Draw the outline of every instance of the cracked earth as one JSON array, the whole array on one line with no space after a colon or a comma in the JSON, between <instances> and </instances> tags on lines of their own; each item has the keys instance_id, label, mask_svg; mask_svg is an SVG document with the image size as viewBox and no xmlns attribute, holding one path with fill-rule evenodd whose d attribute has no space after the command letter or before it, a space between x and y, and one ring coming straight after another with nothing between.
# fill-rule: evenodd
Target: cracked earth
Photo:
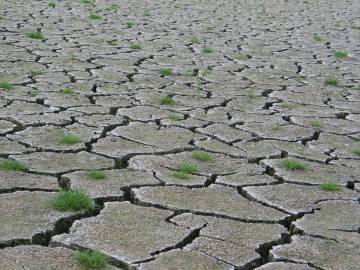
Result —
<instances>
[{"instance_id":1,"label":"cracked earth","mask_svg":"<svg viewBox=\"0 0 360 270\"><path fill-rule=\"evenodd\" d=\"M176 270L224 269L263 270L360 270L360 32L360 2L353 0L279 0L169 1L61 0L53 1L0 0L0 163L12 160L24 165L24 170L0 169L0 268L4 270L27 269L84 269L74 256L77 250L97 250L109 260L103 269ZM62 189L78 189L87 193L97 205L93 211L61 211L51 208L48 202ZM88 171L101 170L106 177L96 180L89 178ZM69 144L61 142L64 134L73 134L78 140ZM288 168L286 161L298 162L303 168ZM41 39L30 38L29 32L41 32ZM178 169L185 165L190 168L185 172ZM325 189L328 184L335 186L334 190Z\"/></svg>"}]
</instances>

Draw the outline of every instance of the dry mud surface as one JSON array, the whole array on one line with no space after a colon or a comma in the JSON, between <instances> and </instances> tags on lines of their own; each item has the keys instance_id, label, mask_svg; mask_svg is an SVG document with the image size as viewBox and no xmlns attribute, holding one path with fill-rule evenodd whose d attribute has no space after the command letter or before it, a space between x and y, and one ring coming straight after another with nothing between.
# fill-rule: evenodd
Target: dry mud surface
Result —
<instances>
[{"instance_id":1,"label":"dry mud surface","mask_svg":"<svg viewBox=\"0 0 360 270\"><path fill-rule=\"evenodd\" d=\"M0 266L1 270L28 269L84 269L73 256L76 250L97 250L109 258L106 269L177 270L226 269L289 270L356 270L360 269L360 22L360 2L355 0L340 1L332 0L251 0L102 1L61 0L55 1L0 0L0 163L15 159L27 168L19 171L0 169ZM50 207L48 202L61 188L81 189L96 201L96 211L61 212ZM106 179L95 180L87 176L90 170L104 170ZM78 141L69 145L62 141L64 134L77 135ZM303 165L301 169L289 169L285 163L290 160ZM29 38L29 32L42 32L42 39ZM187 173L177 171L183 164L192 165ZM325 183L332 183L336 190L323 189Z\"/></svg>"}]
</instances>

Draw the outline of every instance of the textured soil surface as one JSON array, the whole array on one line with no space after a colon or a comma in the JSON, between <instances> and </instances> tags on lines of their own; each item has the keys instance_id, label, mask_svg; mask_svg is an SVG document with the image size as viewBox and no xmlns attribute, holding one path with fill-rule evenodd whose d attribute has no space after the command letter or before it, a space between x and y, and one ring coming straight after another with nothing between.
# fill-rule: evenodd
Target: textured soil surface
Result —
<instances>
[{"instance_id":1,"label":"textured soil surface","mask_svg":"<svg viewBox=\"0 0 360 270\"><path fill-rule=\"evenodd\" d=\"M222 0L131 1L101 0L58 0L50 1L0 0L0 269L5 270L77 270L86 269L75 256L78 250L98 251L108 258L103 269L180 270L251 270L360 270L360 2L355 0ZM59 211L50 204L61 189L82 190L97 204L93 210ZM89 172L95 170L98 175L93 178Z\"/></svg>"}]
</instances>

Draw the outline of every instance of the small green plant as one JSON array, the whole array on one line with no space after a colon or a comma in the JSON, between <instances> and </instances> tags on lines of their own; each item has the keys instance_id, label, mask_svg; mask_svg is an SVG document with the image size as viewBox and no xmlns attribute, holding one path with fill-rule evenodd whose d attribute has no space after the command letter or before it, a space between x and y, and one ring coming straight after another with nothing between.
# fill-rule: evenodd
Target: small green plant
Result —
<instances>
[{"instance_id":1,"label":"small green plant","mask_svg":"<svg viewBox=\"0 0 360 270\"><path fill-rule=\"evenodd\" d=\"M204 53L209 54L213 52L213 49L209 48L203 48L202 51Z\"/></svg>"},{"instance_id":2,"label":"small green plant","mask_svg":"<svg viewBox=\"0 0 360 270\"><path fill-rule=\"evenodd\" d=\"M129 21L126 23L127 27L127 28L131 28L135 26L135 22L131 21Z\"/></svg>"},{"instance_id":3,"label":"small green plant","mask_svg":"<svg viewBox=\"0 0 360 270\"><path fill-rule=\"evenodd\" d=\"M197 172L197 166L193 164L189 163L184 163L180 165L179 165L175 173L174 174L175 177L181 179L188 179L190 178L190 174Z\"/></svg>"},{"instance_id":4,"label":"small green plant","mask_svg":"<svg viewBox=\"0 0 360 270\"><path fill-rule=\"evenodd\" d=\"M141 50L142 48L141 44L139 43L135 43L137 42L133 43L130 45L130 48L133 50Z\"/></svg>"},{"instance_id":5,"label":"small green plant","mask_svg":"<svg viewBox=\"0 0 360 270\"><path fill-rule=\"evenodd\" d=\"M191 38L190 42L193 44L200 44L201 42L198 38L194 36L194 37Z\"/></svg>"},{"instance_id":6,"label":"small green plant","mask_svg":"<svg viewBox=\"0 0 360 270\"><path fill-rule=\"evenodd\" d=\"M353 152L355 155L360 157L360 148L356 148Z\"/></svg>"},{"instance_id":7,"label":"small green plant","mask_svg":"<svg viewBox=\"0 0 360 270\"><path fill-rule=\"evenodd\" d=\"M9 82L5 81L0 81L0 89L5 90L10 90L14 88L15 86L15 85Z\"/></svg>"},{"instance_id":8,"label":"small green plant","mask_svg":"<svg viewBox=\"0 0 360 270\"><path fill-rule=\"evenodd\" d=\"M144 16L148 17L152 15L151 14L149 10L147 10L144 12Z\"/></svg>"},{"instance_id":9,"label":"small green plant","mask_svg":"<svg viewBox=\"0 0 360 270\"><path fill-rule=\"evenodd\" d=\"M84 4L92 4L92 0L82 0L81 2Z\"/></svg>"},{"instance_id":10,"label":"small green plant","mask_svg":"<svg viewBox=\"0 0 360 270\"><path fill-rule=\"evenodd\" d=\"M313 120L309 122L310 125L315 128L321 128L322 127L322 123L320 121L316 120Z\"/></svg>"},{"instance_id":11,"label":"small green plant","mask_svg":"<svg viewBox=\"0 0 360 270\"><path fill-rule=\"evenodd\" d=\"M344 51L336 51L335 53L335 57L338 58L344 58L348 57L348 53Z\"/></svg>"},{"instance_id":12,"label":"small green plant","mask_svg":"<svg viewBox=\"0 0 360 270\"><path fill-rule=\"evenodd\" d=\"M35 70L31 70L30 74L32 75L30 76L36 76L44 74L45 71L42 69L33 69Z\"/></svg>"},{"instance_id":13,"label":"small green plant","mask_svg":"<svg viewBox=\"0 0 360 270\"><path fill-rule=\"evenodd\" d=\"M320 42L323 40L321 36L319 34L315 33L314 33L313 37L315 41Z\"/></svg>"},{"instance_id":14,"label":"small green plant","mask_svg":"<svg viewBox=\"0 0 360 270\"><path fill-rule=\"evenodd\" d=\"M5 20L5 17L0 15L0 21Z\"/></svg>"},{"instance_id":15,"label":"small green plant","mask_svg":"<svg viewBox=\"0 0 360 270\"><path fill-rule=\"evenodd\" d=\"M4 160L0 162L0 170L18 171L23 171L27 168L20 162L15 160Z\"/></svg>"},{"instance_id":16,"label":"small green plant","mask_svg":"<svg viewBox=\"0 0 360 270\"><path fill-rule=\"evenodd\" d=\"M338 84L338 80L333 78L328 78L330 79L325 80L325 84L328 85L337 86Z\"/></svg>"},{"instance_id":17,"label":"small green plant","mask_svg":"<svg viewBox=\"0 0 360 270\"><path fill-rule=\"evenodd\" d=\"M67 133L65 134L64 134L61 141L64 144L69 144L67 145L76 144L80 142L81 142L81 141L80 137L74 134Z\"/></svg>"},{"instance_id":18,"label":"small green plant","mask_svg":"<svg viewBox=\"0 0 360 270\"><path fill-rule=\"evenodd\" d=\"M43 40L44 38L44 36L41 32L37 31L35 32L31 32L27 34L28 37L34 39Z\"/></svg>"},{"instance_id":19,"label":"small green plant","mask_svg":"<svg viewBox=\"0 0 360 270\"><path fill-rule=\"evenodd\" d=\"M50 7L55 8L56 6L55 2L49 2L48 5Z\"/></svg>"},{"instance_id":20,"label":"small green plant","mask_svg":"<svg viewBox=\"0 0 360 270\"><path fill-rule=\"evenodd\" d=\"M98 180L105 179L106 177L106 173L104 171L94 170L92 171L90 171L86 173L87 176L94 179Z\"/></svg>"},{"instance_id":21,"label":"small green plant","mask_svg":"<svg viewBox=\"0 0 360 270\"><path fill-rule=\"evenodd\" d=\"M60 211L70 211L89 210L94 209L95 205L94 201L84 192L80 190L62 190L52 199L49 202L50 207Z\"/></svg>"},{"instance_id":22,"label":"small green plant","mask_svg":"<svg viewBox=\"0 0 360 270\"><path fill-rule=\"evenodd\" d=\"M118 42L116 41L107 41L107 43L111 46L117 46L118 44Z\"/></svg>"},{"instance_id":23,"label":"small green plant","mask_svg":"<svg viewBox=\"0 0 360 270\"><path fill-rule=\"evenodd\" d=\"M359 91L360 91L360 85L356 85L358 86L354 85L353 88L354 90Z\"/></svg>"},{"instance_id":24,"label":"small green plant","mask_svg":"<svg viewBox=\"0 0 360 270\"><path fill-rule=\"evenodd\" d=\"M161 98L160 103L162 105L173 105L175 104L175 100L170 96L165 96Z\"/></svg>"},{"instance_id":25,"label":"small green plant","mask_svg":"<svg viewBox=\"0 0 360 270\"><path fill-rule=\"evenodd\" d=\"M74 92L74 90L70 88L65 88L61 90L61 93L66 94L73 94Z\"/></svg>"},{"instance_id":26,"label":"small green plant","mask_svg":"<svg viewBox=\"0 0 360 270\"><path fill-rule=\"evenodd\" d=\"M89 14L88 18L94 20L98 20L103 18L99 15L95 13L90 13L92 14Z\"/></svg>"},{"instance_id":27,"label":"small green plant","mask_svg":"<svg viewBox=\"0 0 360 270\"><path fill-rule=\"evenodd\" d=\"M209 153L202 151L196 151L194 152L193 153L193 157L198 160L204 162L213 160L213 158Z\"/></svg>"},{"instance_id":28,"label":"small green plant","mask_svg":"<svg viewBox=\"0 0 360 270\"><path fill-rule=\"evenodd\" d=\"M160 75L165 76L169 76L173 74L173 73L172 69L168 68L164 68L159 70L160 74Z\"/></svg>"},{"instance_id":29,"label":"small green plant","mask_svg":"<svg viewBox=\"0 0 360 270\"><path fill-rule=\"evenodd\" d=\"M98 251L78 251L75 255L76 258L81 265L86 269L100 269L105 267L107 262L107 257Z\"/></svg>"},{"instance_id":30,"label":"small green plant","mask_svg":"<svg viewBox=\"0 0 360 270\"><path fill-rule=\"evenodd\" d=\"M326 183L322 183L320 186L321 189L327 191L337 191L341 190L340 186L338 184L330 182Z\"/></svg>"},{"instance_id":31,"label":"small green plant","mask_svg":"<svg viewBox=\"0 0 360 270\"><path fill-rule=\"evenodd\" d=\"M190 68L186 69L183 73L183 75L187 77L191 77L194 76L194 69Z\"/></svg>"},{"instance_id":32,"label":"small green plant","mask_svg":"<svg viewBox=\"0 0 360 270\"><path fill-rule=\"evenodd\" d=\"M110 7L110 11L111 10L117 11L120 7L120 6L116 4L112 4Z\"/></svg>"},{"instance_id":33,"label":"small green plant","mask_svg":"<svg viewBox=\"0 0 360 270\"><path fill-rule=\"evenodd\" d=\"M30 92L30 96L34 97L38 96L40 92L36 90Z\"/></svg>"},{"instance_id":34,"label":"small green plant","mask_svg":"<svg viewBox=\"0 0 360 270\"><path fill-rule=\"evenodd\" d=\"M301 161L293 159L284 159L282 163L284 167L288 170L303 170L307 169L307 166L303 163Z\"/></svg>"},{"instance_id":35,"label":"small green plant","mask_svg":"<svg viewBox=\"0 0 360 270\"><path fill-rule=\"evenodd\" d=\"M352 26L351 24L351 29L353 29L360 30L360 24L353 24Z\"/></svg>"},{"instance_id":36,"label":"small green plant","mask_svg":"<svg viewBox=\"0 0 360 270\"><path fill-rule=\"evenodd\" d=\"M183 119L178 115L174 113L170 114L167 116L167 119L174 121L179 121Z\"/></svg>"}]
</instances>

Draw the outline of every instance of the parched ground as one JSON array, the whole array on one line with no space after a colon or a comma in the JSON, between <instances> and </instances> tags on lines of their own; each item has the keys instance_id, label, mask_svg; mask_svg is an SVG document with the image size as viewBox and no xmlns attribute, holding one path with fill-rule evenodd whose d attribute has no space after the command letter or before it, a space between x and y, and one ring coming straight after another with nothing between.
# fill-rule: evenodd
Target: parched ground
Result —
<instances>
[{"instance_id":1,"label":"parched ground","mask_svg":"<svg viewBox=\"0 0 360 270\"><path fill-rule=\"evenodd\" d=\"M5 270L84 269L74 257L75 250L97 250L109 258L107 269L172 270L231 269L284 270L360 270L360 254L360 2L356 0L244 0L104 1L60 0L56 1L0 0L0 269ZM63 212L54 209L48 204L61 188L82 189L99 205L92 211ZM92 179L88 173L93 170L103 171L103 179ZM9 168L9 159L26 168Z\"/></svg>"}]
</instances>

